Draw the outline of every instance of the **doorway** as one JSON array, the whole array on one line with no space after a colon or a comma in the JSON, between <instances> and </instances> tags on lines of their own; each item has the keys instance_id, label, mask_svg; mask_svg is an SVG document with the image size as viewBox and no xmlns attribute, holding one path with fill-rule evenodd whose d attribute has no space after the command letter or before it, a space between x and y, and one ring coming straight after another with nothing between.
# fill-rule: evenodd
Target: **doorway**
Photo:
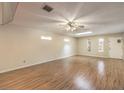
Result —
<instances>
[{"instance_id":1,"label":"doorway","mask_svg":"<svg viewBox=\"0 0 124 93\"><path fill-rule=\"evenodd\" d=\"M122 59L123 57L123 50L122 45L123 47L123 42L121 37L113 37L109 38L109 52L110 58L115 58Z\"/></svg>"}]
</instances>

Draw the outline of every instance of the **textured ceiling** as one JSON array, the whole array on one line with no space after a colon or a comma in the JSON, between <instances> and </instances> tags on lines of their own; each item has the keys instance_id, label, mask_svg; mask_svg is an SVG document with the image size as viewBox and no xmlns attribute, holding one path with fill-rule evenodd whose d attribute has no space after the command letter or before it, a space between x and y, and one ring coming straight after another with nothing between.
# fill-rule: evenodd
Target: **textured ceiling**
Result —
<instances>
[{"instance_id":1,"label":"textured ceiling","mask_svg":"<svg viewBox=\"0 0 124 93\"><path fill-rule=\"evenodd\" d=\"M72 36L76 37L75 33L88 31L92 31L93 33L89 35L103 34L112 33L124 32L124 3L85 3L82 2L78 3L69 3L65 2L67 3L44 3L47 4L54 8L55 9L51 12L47 12L41 9L41 8L43 5L43 3L20 3L18 6L15 17L13 23L14 24L21 26L39 29L44 31L48 31L58 33ZM65 20L74 20L85 26L85 27L87 30L82 29L78 29L78 31L72 32L68 32L64 29L65 27L60 24L62 24L68 21ZM85 35L80 35L83 36Z\"/></svg>"}]
</instances>

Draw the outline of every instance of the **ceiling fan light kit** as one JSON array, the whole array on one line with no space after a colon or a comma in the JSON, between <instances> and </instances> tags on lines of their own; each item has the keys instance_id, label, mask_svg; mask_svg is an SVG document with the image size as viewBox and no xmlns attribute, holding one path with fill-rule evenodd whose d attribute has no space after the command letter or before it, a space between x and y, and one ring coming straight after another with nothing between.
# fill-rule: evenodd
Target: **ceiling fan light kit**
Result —
<instances>
[{"instance_id":1,"label":"ceiling fan light kit","mask_svg":"<svg viewBox=\"0 0 124 93\"><path fill-rule=\"evenodd\" d=\"M80 24L72 21L73 22L69 21L66 25L67 25L66 30L69 31L76 31L79 27L84 28L84 26L80 26Z\"/></svg>"}]
</instances>

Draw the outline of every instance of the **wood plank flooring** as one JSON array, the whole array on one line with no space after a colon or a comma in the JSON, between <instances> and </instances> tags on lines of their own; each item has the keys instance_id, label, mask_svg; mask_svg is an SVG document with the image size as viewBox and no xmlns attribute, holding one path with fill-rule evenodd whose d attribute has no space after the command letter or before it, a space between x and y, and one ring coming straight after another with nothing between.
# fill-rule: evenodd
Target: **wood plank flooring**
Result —
<instances>
[{"instance_id":1,"label":"wood plank flooring","mask_svg":"<svg viewBox=\"0 0 124 93\"><path fill-rule=\"evenodd\" d=\"M65 89L63 90L70 89L77 89L75 90L82 89L124 89L124 62L123 60L109 59L97 58L93 57L79 56L75 56L64 59L53 61L42 64L29 67L13 71L1 74L0 75L0 89L27 89L25 90L34 89L43 89L60 90Z\"/></svg>"}]
</instances>

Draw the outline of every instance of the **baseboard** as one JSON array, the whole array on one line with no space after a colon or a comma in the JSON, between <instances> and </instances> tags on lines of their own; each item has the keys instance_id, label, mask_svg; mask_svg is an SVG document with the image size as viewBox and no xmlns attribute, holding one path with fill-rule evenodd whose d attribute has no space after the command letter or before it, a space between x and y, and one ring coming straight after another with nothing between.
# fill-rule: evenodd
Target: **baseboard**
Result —
<instances>
[{"instance_id":1,"label":"baseboard","mask_svg":"<svg viewBox=\"0 0 124 93\"><path fill-rule=\"evenodd\" d=\"M28 67L33 66L40 64L41 64L53 61L62 59L66 58L77 55L75 54L67 56L66 56L52 59L44 61L40 61L40 59L38 62L34 62L34 64L30 64L17 67L8 69L1 71L0 72L1 73L9 72L12 71L17 70Z\"/></svg>"},{"instance_id":2,"label":"baseboard","mask_svg":"<svg viewBox=\"0 0 124 93\"><path fill-rule=\"evenodd\" d=\"M78 54L78 56L84 56L91 57L102 58L109 59L113 59L124 60L122 59L116 58L112 58L108 57L100 56L88 55Z\"/></svg>"}]
</instances>

